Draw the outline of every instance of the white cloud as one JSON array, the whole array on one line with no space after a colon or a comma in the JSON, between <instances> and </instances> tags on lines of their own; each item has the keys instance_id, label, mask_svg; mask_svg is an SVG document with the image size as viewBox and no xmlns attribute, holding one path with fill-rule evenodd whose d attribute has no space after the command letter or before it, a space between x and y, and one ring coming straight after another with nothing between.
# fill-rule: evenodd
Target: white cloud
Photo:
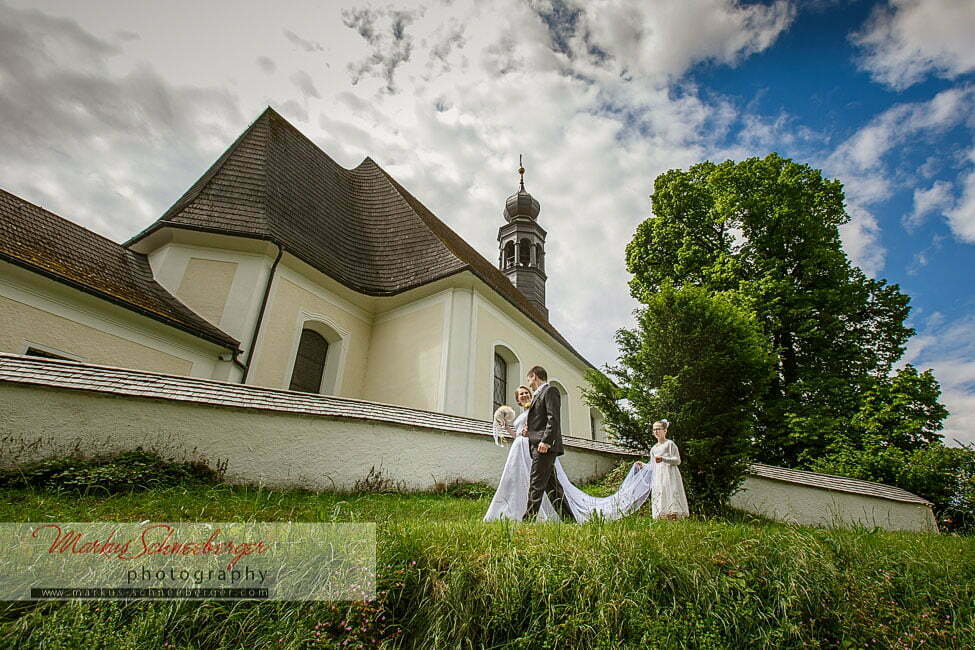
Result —
<instances>
[{"instance_id":1,"label":"white cloud","mask_svg":"<svg viewBox=\"0 0 975 650\"><path fill-rule=\"evenodd\" d=\"M921 134L936 134L972 120L975 86L965 85L944 90L928 101L898 104L884 111L840 145L829 161L835 165L839 164L850 170L876 170L882 166L883 158L896 147Z\"/></svg>"},{"instance_id":2,"label":"white cloud","mask_svg":"<svg viewBox=\"0 0 975 650\"><path fill-rule=\"evenodd\" d=\"M841 229L846 250L853 260L871 275L881 271L886 253L880 241L880 226L873 212L876 206L890 199L897 190L902 188L904 180L895 179L888 160L895 152L903 154L898 148L916 140L940 135L960 125L971 123L974 115L975 86L967 85L943 90L928 101L898 104L884 111L838 146L825 160L823 166L826 173L844 182L851 222ZM929 194L921 193L914 212L905 218L905 226L911 228L936 207L948 208L949 200L948 189L936 183ZM905 180L909 183L916 182L920 174L912 174ZM960 224L968 223L964 215L957 218ZM941 206L934 206L933 201L942 200ZM929 212L917 213L918 207Z\"/></svg>"},{"instance_id":3,"label":"white cloud","mask_svg":"<svg viewBox=\"0 0 975 650\"><path fill-rule=\"evenodd\" d=\"M975 313L949 322L941 314L935 313L919 328L919 332L910 342L901 364L912 363L921 370L931 369L941 385L943 402L949 410L949 416L945 423L944 435L947 443L957 440L964 442L975 442Z\"/></svg>"},{"instance_id":4,"label":"white cloud","mask_svg":"<svg viewBox=\"0 0 975 650\"><path fill-rule=\"evenodd\" d=\"M482 253L493 260L504 198L517 188L517 154L526 153L526 184L542 204L541 222L548 232L548 300L552 321L597 366L615 358L614 330L632 323L623 249L647 214L652 181L657 174L713 156L739 114L729 103L703 100L693 87L675 88L688 68L703 61L728 66L770 46L796 15L789 1L744 6L733 0L670 0L647 5L619 2L553 4L510 0L489 4L466 0L427 6L417 3L378 6L297 0L278 5L256 3L230 25L225 21L226 3L177 0L161 4L9 0L71 17L75 41L91 40L83 57L63 58L43 34L61 21L32 10L4 9L3 29L22 32L23 48L4 40L1 102L8 101L7 84L31 84L17 96L45 98L13 114L25 117L0 123L0 142L23 142L4 152L5 188L118 239L129 236L164 211L269 102L341 164L352 167L369 154ZM99 82L114 112L95 112L82 121L71 116L99 106L99 96L73 94L58 71L67 69ZM763 125L753 118L750 128L757 142ZM218 47L213 40L213 24L222 25ZM120 29L140 35L120 43Z\"/></svg>"},{"instance_id":5,"label":"white cloud","mask_svg":"<svg viewBox=\"0 0 975 650\"><path fill-rule=\"evenodd\" d=\"M167 82L150 64L141 62L122 73L112 70L112 64L123 52L115 42L94 36L72 19L55 17L36 11L15 9L0 3L0 152L0 176L6 189L78 221L99 232L118 238L133 234L137 226L162 213L160 208L174 199L174 181L187 184L193 180L182 170L199 169L235 134L232 126L243 122L235 94L227 88L204 88Z\"/></svg>"},{"instance_id":6,"label":"white cloud","mask_svg":"<svg viewBox=\"0 0 975 650\"><path fill-rule=\"evenodd\" d=\"M302 95L305 99L313 98L320 99L321 96L310 75L304 70L299 70L291 75L290 79L300 91Z\"/></svg>"},{"instance_id":7,"label":"white cloud","mask_svg":"<svg viewBox=\"0 0 975 650\"><path fill-rule=\"evenodd\" d=\"M920 226L928 215L942 211L953 203L953 185L945 181L936 181L932 186L926 189L916 188L913 195L913 210L905 216L903 222L906 228L911 231Z\"/></svg>"},{"instance_id":8,"label":"white cloud","mask_svg":"<svg viewBox=\"0 0 975 650\"><path fill-rule=\"evenodd\" d=\"M608 57L612 71L650 78L679 77L691 66L703 60L734 66L743 58L768 48L792 22L796 14L794 5L783 0L767 5L743 5L731 0L667 0L651 3L636 3L623 0L577 1L572 6L581 13L574 24L555 32L566 39L573 60L589 63L591 69L606 65ZM540 13L546 17L552 17L555 3L538 2Z\"/></svg>"},{"instance_id":9,"label":"white cloud","mask_svg":"<svg viewBox=\"0 0 975 650\"><path fill-rule=\"evenodd\" d=\"M849 222L840 226L839 230L844 249L852 262L858 266L869 276L878 276L883 268L886 258L886 250L881 243L881 228L875 216L871 212L855 202L848 202L847 211L851 218Z\"/></svg>"},{"instance_id":10,"label":"white cloud","mask_svg":"<svg viewBox=\"0 0 975 650\"><path fill-rule=\"evenodd\" d=\"M975 243L975 170L971 170L961 181L962 193L956 204L946 212L949 226L957 238L968 243ZM975 163L975 149L971 155Z\"/></svg>"},{"instance_id":11,"label":"white cloud","mask_svg":"<svg viewBox=\"0 0 975 650\"><path fill-rule=\"evenodd\" d=\"M926 265L930 262L932 257L942 249L946 235L934 234L931 241L930 245L915 254L910 265L908 266L907 271L908 275L915 276L919 274Z\"/></svg>"},{"instance_id":12,"label":"white cloud","mask_svg":"<svg viewBox=\"0 0 975 650\"><path fill-rule=\"evenodd\" d=\"M877 81L896 89L904 89L922 80L929 74L951 79L975 69L975 39L972 34L975 23L975 4L967 0L892 0L889 5L876 8L864 28L850 38L864 51L861 65Z\"/></svg>"}]
</instances>

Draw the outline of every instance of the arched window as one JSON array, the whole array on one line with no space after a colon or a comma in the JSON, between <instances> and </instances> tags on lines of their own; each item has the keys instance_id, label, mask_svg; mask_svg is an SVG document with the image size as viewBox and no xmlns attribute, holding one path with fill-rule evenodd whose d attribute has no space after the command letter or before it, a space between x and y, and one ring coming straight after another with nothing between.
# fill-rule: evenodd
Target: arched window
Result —
<instances>
[{"instance_id":1,"label":"arched window","mask_svg":"<svg viewBox=\"0 0 975 650\"><path fill-rule=\"evenodd\" d=\"M345 366L345 354L348 343L349 333L338 325L327 315L311 313L302 311L292 337L291 365L282 378L283 387L297 391L334 395L341 394L342 378Z\"/></svg>"},{"instance_id":2,"label":"arched window","mask_svg":"<svg viewBox=\"0 0 975 650\"><path fill-rule=\"evenodd\" d=\"M493 410L496 411L499 407L507 402L507 385L508 365L504 358L495 352L494 360Z\"/></svg>"},{"instance_id":3,"label":"arched window","mask_svg":"<svg viewBox=\"0 0 975 650\"><path fill-rule=\"evenodd\" d=\"M549 381L551 387L559 391L561 404L560 413L560 427L562 435L572 435L572 430L570 425L569 412L569 397L568 393L562 384L557 381Z\"/></svg>"},{"instance_id":4,"label":"arched window","mask_svg":"<svg viewBox=\"0 0 975 650\"><path fill-rule=\"evenodd\" d=\"M532 243L526 238L521 240L519 248L519 264L523 266L529 266L531 263L531 257Z\"/></svg>"},{"instance_id":5,"label":"arched window","mask_svg":"<svg viewBox=\"0 0 975 650\"><path fill-rule=\"evenodd\" d=\"M492 376L492 398L493 408L492 413L501 405L515 405L514 391L522 381L520 376L521 368L519 358L508 346L500 342L495 342L493 349Z\"/></svg>"},{"instance_id":6,"label":"arched window","mask_svg":"<svg viewBox=\"0 0 975 650\"><path fill-rule=\"evenodd\" d=\"M544 250L542 244L536 244L536 265L540 270L544 271Z\"/></svg>"},{"instance_id":7,"label":"arched window","mask_svg":"<svg viewBox=\"0 0 975 650\"><path fill-rule=\"evenodd\" d=\"M289 389L295 391L317 393L321 391L326 362L328 343L322 335L310 329L303 329L301 335L296 356Z\"/></svg>"},{"instance_id":8,"label":"arched window","mask_svg":"<svg viewBox=\"0 0 975 650\"><path fill-rule=\"evenodd\" d=\"M503 254L503 268L506 269L511 268L515 262L515 246L513 241L510 241L505 244Z\"/></svg>"}]
</instances>

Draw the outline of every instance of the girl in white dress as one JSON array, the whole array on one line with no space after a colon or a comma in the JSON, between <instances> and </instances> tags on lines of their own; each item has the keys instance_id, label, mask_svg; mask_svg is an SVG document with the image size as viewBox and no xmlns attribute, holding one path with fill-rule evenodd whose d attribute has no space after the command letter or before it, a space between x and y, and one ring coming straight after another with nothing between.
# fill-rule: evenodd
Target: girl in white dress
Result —
<instances>
[{"instance_id":1,"label":"girl in white dress","mask_svg":"<svg viewBox=\"0 0 975 650\"><path fill-rule=\"evenodd\" d=\"M652 448L650 453L657 468L654 474L651 496L652 516L656 518L676 519L687 517L689 513L684 487L678 466L681 462L677 445L667 437L669 422L665 419L653 423L653 432L658 441Z\"/></svg>"},{"instance_id":2,"label":"girl in white dress","mask_svg":"<svg viewBox=\"0 0 975 650\"><path fill-rule=\"evenodd\" d=\"M484 517L485 521L504 519L521 521L527 508L531 463L526 424L528 408L531 402L532 391L524 386L519 386L516 392L516 400L524 410L509 424L499 413L506 408L512 416L509 407L501 407L496 415L496 431L505 431L514 438L509 451L496 492ZM617 492L607 497L594 497L572 484L562 467L560 461L556 458L554 470L568 505L576 521L582 523L596 516L606 519L617 519L637 510L649 496L655 468L651 465L633 465ZM539 521L560 521L546 493L543 497L538 517Z\"/></svg>"}]
</instances>

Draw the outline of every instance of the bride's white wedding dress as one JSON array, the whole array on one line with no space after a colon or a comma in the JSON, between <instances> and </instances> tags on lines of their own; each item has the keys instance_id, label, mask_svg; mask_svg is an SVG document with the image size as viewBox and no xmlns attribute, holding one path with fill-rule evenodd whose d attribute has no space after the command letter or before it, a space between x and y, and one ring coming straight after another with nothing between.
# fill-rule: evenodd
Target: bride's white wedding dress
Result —
<instances>
[{"instance_id":1,"label":"bride's white wedding dress","mask_svg":"<svg viewBox=\"0 0 975 650\"><path fill-rule=\"evenodd\" d=\"M640 467L634 464L616 493L606 497L594 497L573 485L563 470L560 461L555 459L555 472L569 506L578 523L582 523L596 515L606 519L617 519L635 511L646 501L652 488L654 471L653 463L647 463ZM483 521L491 521L501 519L521 520L527 508L531 463L528 436L516 435L511 445L498 487ZM543 498L538 517L539 521L556 521L560 519L546 494ZM527 410L515 419L511 429L519 434L527 418Z\"/></svg>"}]
</instances>

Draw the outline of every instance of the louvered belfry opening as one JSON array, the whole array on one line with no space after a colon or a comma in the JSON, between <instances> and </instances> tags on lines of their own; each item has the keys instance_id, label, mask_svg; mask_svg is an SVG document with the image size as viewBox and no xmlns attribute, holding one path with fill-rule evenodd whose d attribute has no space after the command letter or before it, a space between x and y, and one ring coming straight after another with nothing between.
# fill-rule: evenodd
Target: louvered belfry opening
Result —
<instances>
[{"instance_id":1,"label":"louvered belfry opening","mask_svg":"<svg viewBox=\"0 0 975 650\"><path fill-rule=\"evenodd\" d=\"M297 352L289 390L313 393L320 393L323 378L328 347L326 339L319 333L305 328L302 332Z\"/></svg>"}]
</instances>

